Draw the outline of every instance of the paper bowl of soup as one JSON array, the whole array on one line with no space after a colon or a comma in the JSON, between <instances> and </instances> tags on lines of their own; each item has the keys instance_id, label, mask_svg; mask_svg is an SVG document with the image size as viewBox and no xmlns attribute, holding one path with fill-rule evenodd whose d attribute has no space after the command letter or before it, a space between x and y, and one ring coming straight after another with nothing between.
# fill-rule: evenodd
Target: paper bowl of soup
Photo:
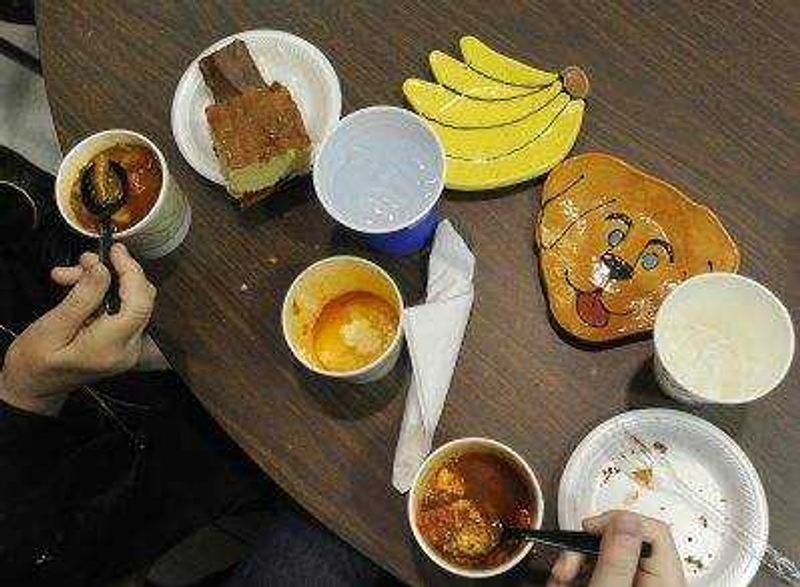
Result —
<instances>
[{"instance_id":1,"label":"paper bowl of soup","mask_svg":"<svg viewBox=\"0 0 800 587\"><path fill-rule=\"evenodd\" d=\"M381 267L367 260L353 256L337 256L321 260L305 269L293 282L285 297L282 312L282 325L284 337L295 358L306 368L317 375L358 383L365 383L379 379L391 371L399 356L403 339L401 323L403 300L397 284Z\"/></svg>"},{"instance_id":2,"label":"paper bowl of soup","mask_svg":"<svg viewBox=\"0 0 800 587\"><path fill-rule=\"evenodd\" d=\"M62 218L77 232L96 239L99 235L99 219L91 214L83 204L81 194L87 181L92 182L98 169L110 169L119 180L125 195L124 204L110 217L115 239L124 242L137 255L146 258L162 257L175 249L187 234L191 221L191 211L187 199L170 174L163 154L150 139L134 131L114 129L90 135L74 146L64 158L59 168L56 180L56 199Z\"/></svg>"},{"instance_id":3,"label":"paper bowl of soup","mask_svg":"<svg viewBox=\"0 0 800 587\"><path fill-rule=\"evenodd\" d=\"M540 485L532 469L521 456L504 444L487 438L464 438L449 442L432 453L424 462L417 473L408 498L408 518L416 542L429 558L440 567L456 575L471 578L486 578L504 573L519 563L531 551L532 543L503 539L501 533L502 526L541 528L544 510L544 503Z\"/></svg>"}]
</instances>

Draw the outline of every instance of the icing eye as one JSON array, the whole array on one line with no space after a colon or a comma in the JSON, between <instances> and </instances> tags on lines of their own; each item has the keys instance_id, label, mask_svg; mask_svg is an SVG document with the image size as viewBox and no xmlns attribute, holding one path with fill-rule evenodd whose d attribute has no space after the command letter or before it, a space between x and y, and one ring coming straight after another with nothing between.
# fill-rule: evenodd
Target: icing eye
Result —
<instances>
[{"instance_id":1,"label":"icing eye","mask_svg":"<svg viewBox=\"0 0 800 587\"><path fill-rule=\"evenodd\" d=\"M644 269L648 271L653 270L657 266L659 262L659 258L657 254L652 252L646 252L641 259L641 265Z\"/></svg>"},{"instance_id":2,"label":"icing eye","mask_svg":"<svg viewBox=\"0 0 800 587\"><path fill-rule=\"evenodd\" d=\"M615 228L608 233L607 240L609 246L614 247L618 245L625 237L625 231L619 228Z\"/></svg>"}]
</instances>

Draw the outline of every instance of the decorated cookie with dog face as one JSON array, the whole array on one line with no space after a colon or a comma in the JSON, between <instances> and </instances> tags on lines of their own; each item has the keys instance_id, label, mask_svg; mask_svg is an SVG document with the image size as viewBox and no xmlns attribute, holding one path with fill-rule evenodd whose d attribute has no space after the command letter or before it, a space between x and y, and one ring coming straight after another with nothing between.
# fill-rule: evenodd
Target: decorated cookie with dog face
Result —
<instances>
[{"instance_id":1,"label":"decorated cookie with dog face","mask_svg":"<svg viewBox=\"0 0 800 587\"><path fill-rule=\"evenodd\" d=\"M568 159L553 170L544 185L536 232L542 278L552 314L563 329L574 337L593 342L604 342L651 330L660 304L671 289L691 276L710 271L737 271L740 259L737 246L714 213L708 208L695 202L673 186L609 155L591 153Z\"/></svg>"}]
</instances>

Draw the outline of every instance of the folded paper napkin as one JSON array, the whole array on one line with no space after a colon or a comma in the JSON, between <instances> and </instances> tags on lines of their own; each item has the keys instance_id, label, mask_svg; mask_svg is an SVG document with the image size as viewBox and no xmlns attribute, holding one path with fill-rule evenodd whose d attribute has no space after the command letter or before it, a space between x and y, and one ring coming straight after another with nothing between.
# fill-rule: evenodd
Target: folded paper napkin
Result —
<instances>
[{"instance_id":1,"label":"folded paper napkin","mask_svg":"<svg viewBox=\"0 0 800 587\"><path fill-rule=\"evenodd\" d=\"M393 484L401 493L409 490L415 474L429 452L455 367L473 302L474 291L472 282L475 259L463 239L448 220L443 220L437 228L430 256L426 303L406 309L402 318L412 366L412 375L393 465Z\"/></svg>"}]
</instances>

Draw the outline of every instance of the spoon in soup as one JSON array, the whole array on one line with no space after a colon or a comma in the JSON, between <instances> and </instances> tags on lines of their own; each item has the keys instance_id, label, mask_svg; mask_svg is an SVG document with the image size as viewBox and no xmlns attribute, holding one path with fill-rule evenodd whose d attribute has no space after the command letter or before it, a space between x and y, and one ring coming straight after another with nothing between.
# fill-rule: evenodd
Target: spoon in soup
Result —
<instances>
[{"instance_id":1,"label":"spoon in soup","mask_svg":"<svg viewBox=\"0 0 800 587\"><path fill-rule=\"evenodd\" d=\"M96 217L100 224L99 258L111 275L111 282L104 298L105 311L110 315L116 314L120 308L118 276L110 260L110 249L113 242L114 228L110 217L126 203L127 193L127 174L120 164L112 160L101 152L83 171L80 178L80 193L81 201L87 211Z\"/></svg>"},{"instance_id":2,"label":"spoon in soup","mask_svg":"<svg viewBox=\"0 0 800 587\"><path fill-rule=\"evenodd\" d=\"M533 542L543 544L563 550L578 552L595 556L600 555L601 537L587 532L579 531L555 530L538 530L521 527L508 526L499 520L495 520L492 524L495 539L493 548L498 548L501 544L512 540ZM652 545L648 542L642 542L640 558L649 558L652 554Z\"/></svg>"}]
</instances>

